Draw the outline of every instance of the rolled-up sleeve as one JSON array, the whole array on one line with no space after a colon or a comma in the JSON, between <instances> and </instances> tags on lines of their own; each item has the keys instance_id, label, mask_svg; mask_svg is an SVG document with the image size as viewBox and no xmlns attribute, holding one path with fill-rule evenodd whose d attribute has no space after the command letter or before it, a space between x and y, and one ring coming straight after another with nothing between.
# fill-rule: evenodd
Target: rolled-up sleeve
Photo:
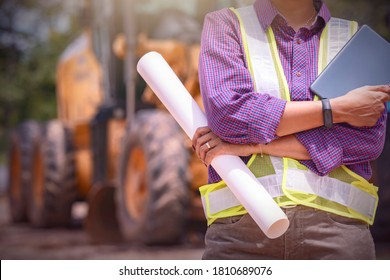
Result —
<instances>
[{"instance_id":1,"label":"rolled-up sleeve","mask_svg":"<svg viewBox=\"0 0 390 280\"><path fill-rule=\"evenodd\" d=\"M199 61L199 75L202 97L209 126L219 137L225 141L238 144L261 143L267 143L277 138L276 131L285 108L286 101L272 97L266 93L255 92L251 76L246 64L244 51L242 47L238 21L228 8L206 15L202 34L201 49Z\"/></svg>"},{"instance_id":2,"label":"rolled-up sleeve","mask_svg":"<svg viewBox=\"0 0 390 280\"><path fill-rule=\"evenodd\" d=\"M387 113L385 110L375 126L368 128L369 127L360 128L351 126L347 124L341 124L335 125L332 129L320 128L302 132L296 134L297 139L303 144L309 153L312 159L307 161L302 161L303 164L319 175L326 175L341 165L352 166L352 169L356 168L360 169L380 156L384 146L386 126ZM371 175L371 168L365 168L364 176L367 180Z\"/></svg>"}]
</instances>

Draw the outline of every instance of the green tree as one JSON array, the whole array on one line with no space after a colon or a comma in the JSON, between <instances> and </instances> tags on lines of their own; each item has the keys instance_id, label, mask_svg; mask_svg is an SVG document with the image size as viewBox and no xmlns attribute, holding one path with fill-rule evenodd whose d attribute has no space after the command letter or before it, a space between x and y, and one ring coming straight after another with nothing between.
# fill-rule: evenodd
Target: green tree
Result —
<instances>
[{"instance_id":1,"label":"green tree","mask_svg":"<svg viewBox=\"0 0 390 280\"><path fill-rule=\"evenodd\" d=\"M55 71L57 61L61 53L78 31L79 27L75 17L69 14L70 26L66 32L60 31L56 28L58 19L64 16L63 1L53 0L48 1L32 0L0 0L0 164L4 161L4 157L7 135L11 128L25 119L47 120L56 116L55 92ZM23 15L30 17L34 20L26 21L24 25L28 24L32 26L23 26Z\"/></svg>"}]
</instances>

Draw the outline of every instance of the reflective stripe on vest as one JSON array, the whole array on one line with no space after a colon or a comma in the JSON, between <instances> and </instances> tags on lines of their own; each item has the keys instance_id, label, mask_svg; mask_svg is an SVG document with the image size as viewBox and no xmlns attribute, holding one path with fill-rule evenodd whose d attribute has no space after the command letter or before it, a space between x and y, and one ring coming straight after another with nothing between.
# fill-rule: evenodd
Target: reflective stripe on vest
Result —
<instances>
[{"instance_id":1,"label":"reflective stripe on vest","mask_svg":"<svg viewBox=\"0 0 390 280\"><path fill-rule=\"evenodd\" d=\"M371 224L373 223L378 202L377 188L361 177L344 166L339 167L327 176L320 177L294 159L269 156L259 157L254 154L247 165L258 179L280 206L287 206L300 204L352 218L356 218ZM252 76L256 92L266 92L275 97L290 101L289 89L280 60L274 35L270 26L265 33L259 22L253 6L233 10L240 22L242 40L249 70ZM205 212L209 225L217 219L247 213L234 196L223 181L201 187L200 191ZM357 30L357 23L340 19L332 18L324 29L320 40L318 74L324 68Z\"/></svg>"}]
</instances>

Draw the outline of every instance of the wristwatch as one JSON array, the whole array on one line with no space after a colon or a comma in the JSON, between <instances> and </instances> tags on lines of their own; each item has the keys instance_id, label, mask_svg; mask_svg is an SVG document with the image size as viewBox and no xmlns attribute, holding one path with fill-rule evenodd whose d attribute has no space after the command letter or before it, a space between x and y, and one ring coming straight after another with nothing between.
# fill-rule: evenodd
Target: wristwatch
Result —
<instances>
[{"instance_id":1,"label":"wristwatch","mask_svg":"<svg viewBox=\"0 0 390 280\"><path fill-rule=\"evenodd\" d=\"M323 113L324 125L328 129L333 127L333 124L332 111L329 99L324 98L324 99L320 100L322 101L322 109Z\"/></svg>"}]
</instances>

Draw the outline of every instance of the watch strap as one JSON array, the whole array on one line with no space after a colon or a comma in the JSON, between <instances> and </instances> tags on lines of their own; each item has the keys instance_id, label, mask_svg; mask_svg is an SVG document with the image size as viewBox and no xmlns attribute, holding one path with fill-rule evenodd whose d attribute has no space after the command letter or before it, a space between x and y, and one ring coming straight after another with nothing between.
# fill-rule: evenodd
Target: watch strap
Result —
<instances>
[{"instance_id":1,"label":"watch strap","mask_svg":"<svg viewBox=\"0 0 390 280\"><path fill-rule=\"evenodd\" d=\"M321 100L322 104L323 117L324 121L324 126L327 128L332 128L333 126L333 122L332 111L329 99L324 98L324 99Z\"/></svg>"}]
</instances>

